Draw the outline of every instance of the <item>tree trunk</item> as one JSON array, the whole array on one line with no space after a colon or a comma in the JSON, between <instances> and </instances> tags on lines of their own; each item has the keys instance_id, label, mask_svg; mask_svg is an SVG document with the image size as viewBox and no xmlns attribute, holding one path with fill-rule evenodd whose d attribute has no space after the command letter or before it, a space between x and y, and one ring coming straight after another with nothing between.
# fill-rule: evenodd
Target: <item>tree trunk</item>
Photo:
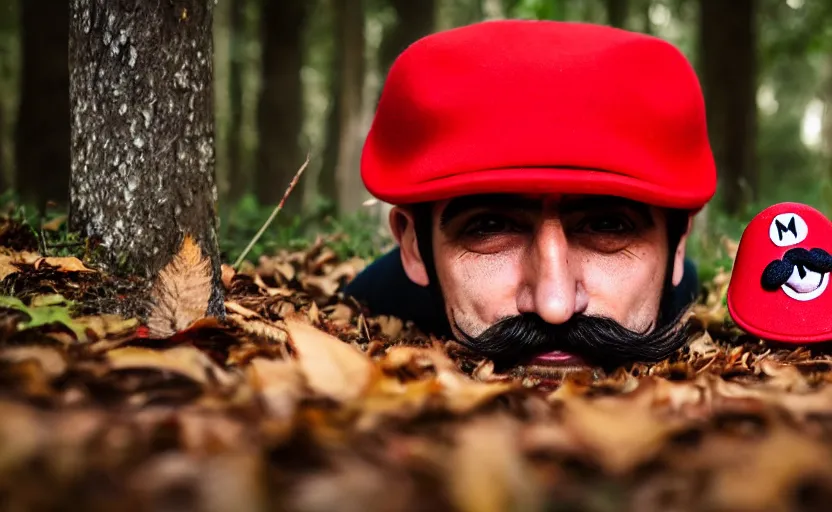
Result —
<instances>
[{"instance_id":1,"label":"tree trunk","mask_svg":"<svg viewBox=\"0 0 832 512\"><path fill-rule=\"evenodd\" d=\"M380 73L385 76L396 57L415 41L433 32L435 25L436 4L435 0L424 0L420 2L415 2L411 0L389 0L390 5L394 8L397 20L386 28L380 47Z\"/></svg>"},{"instance_id":2,"label":"tree trunk","mask_svg":"<svg viewBox=\"0 0 832 512\"><path fill-rule=\"evenodd\" d=\"M111 271L155 277L178 250L186 234L192 237L212 264L211 295L207 315L223 315L215 202L212 43L213 0L182 0L155 2L115 2L111 0L72 0L70 35L70 96L72 108L72 164L70 228L101 242L105 250L102 263Z\"/></svg>"},{"instance_id":3,"label":"tree trunk","mask_svg":"<svg viewBox=\"0 0 832 512\"><path fill-rule=\"evenodd\" d=\"M22 49L23 60L20 103L18 113L16 139L16 187L23 198L35 202L42 211L47 201L53 201L62 205L67 203L69 187L70 159L69 77L66 59L68 50L69 6L67 0L45 0L36 2L28 0L21 2Z\"/></svg>"},{"instance_id":4,"label":"tree trunk","mask_svg":"<svg viewBox=\"0 0 832 512\"><path fill-rule=\"evenodd\" d=\"M228 157L229 185L228 198L232 201L238 201L250 188L250 175L243 173L242 156L243 81L243 48L245 40L245 12L247 5L247 0L234 0L231 5L229 44L230 48L229 89L230 114L227 129L228 136L227 145Z\"/></svg>"},{"instance_id":5,"label":"tree trunk","mask_svg":"<svg viewBox=\"0 0 832 512\"><path fill-rule=\"evenodd\" d=\"M757 197L758 183L758 170L756 160L757 111L756 102L757 72L756 33L756 0L700 0L700 26L701 72L707 111L710 137L720 178L720 185L724 212L733 215L740 214Z\"/></svg>"},{"instance_id":6,"label":"tree trunk","mask_svg":"<svg viewBox=\"0 0 832 512\"><path fill-rule=\"evenodd\" d=\"M626 23L629 10L628 0L606 0L605 2L609 25L618 28L626 28Z\"/></svg>"},{"instance_id":7,"label":"tree trunk","mask_svg":"<svg viewBox=\"0 0 832 512\"><path fill-rule=\"evenodd\" d=\"M259 147L256 180L256 195L261 204L275 204L280 201L286 188L303 162L303 153L299 147L303 121L303 90L301 76L303 60L303 28L307 12L307 0L262 0L261 31L263 55L262 64L262 86L259 103L258 118ZM284 219L301 211L304 181L300 181L284 210Z\"/></svg>"},{"instance_id":8,"label":"tree trunk","mask_svg":"<svg viewBox=\"0 0 832 512\"><path fill-rule=\"evenodd\" d=\"M7 166L6 132L5 119L5 107L1 101L0 104L0 195L10 189L10 183L7 175L8 171Z\"/></svg>"},{"instance_id":9,"label":"tree trunk","mask_svg":"<svg viewBox=\"0 0 832 512\"><path fill-rule=\"evenodd\" d=\"M364 15L365 11L363 0L335 0L336 21L338 28L336 51L338 91L334 114L338 135L337 139L330 139L330 143L337 144L337 156L334 167L335 187L335 202L338 214L349 214L358 212L367 194L360 177L360 160L363 138L362 122L363 94L365 74L364 48L365 44Z\"/></svg>"}]
</instances>

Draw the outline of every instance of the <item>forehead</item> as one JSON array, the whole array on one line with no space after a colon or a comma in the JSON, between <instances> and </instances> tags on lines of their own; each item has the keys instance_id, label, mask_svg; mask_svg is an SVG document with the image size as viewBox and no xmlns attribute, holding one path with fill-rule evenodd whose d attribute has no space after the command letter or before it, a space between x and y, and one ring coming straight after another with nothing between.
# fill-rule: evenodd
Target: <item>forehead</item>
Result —
<instances>
[{"instance_id":1,"label":"forehead","mask_svg":"<svg viewBox=\"0 0 832 512\"><path fill-rule=\"evenodd\" d=\"M448 222L453 218L470 210L494 209L507 210L521 210L542 213L544 209L553 210L563 213L580 212L598 210L608 210L618 208L629 208L652 217L652 207L647 204L616 196L602 195L563 195L519 194L484 194L476 195L462 196L438 202L435 207L434 213L439 215L441 223Z\"/></svg>"}]
</instances>

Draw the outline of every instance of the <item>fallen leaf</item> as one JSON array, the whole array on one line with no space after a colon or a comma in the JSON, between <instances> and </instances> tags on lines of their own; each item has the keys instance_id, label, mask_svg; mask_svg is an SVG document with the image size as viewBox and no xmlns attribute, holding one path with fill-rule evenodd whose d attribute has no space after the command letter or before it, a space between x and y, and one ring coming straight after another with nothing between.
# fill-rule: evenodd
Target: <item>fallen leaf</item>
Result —
<instances>
[{"instance_id":1,"label":"fallen leaf","mask_svg":"<svg viewBox=\"0 0 832 512\"><path fill-rule=\"evenodd\" d=\"M501 416L473 420L461 428L456 437L457 445L448 461L447 471L452 499L456 509L465 512L499 512L509 510L541 510L543 495L534 474L519 452L519 426L517 421Z\"/></svg>"},{"instance_id":2,"label":"fallen leaf","mask_svg":"<svg viewBox=\"0 0 832 512\"><path fill-rule=\"evenodd\" d=\"M94 334L97 339L101 339L110 336L122 334L139 326L139 320L135 318L126 318L116 315L108 315L83 316L76 318L75 321Z\"/></svg>"},{"instance_id":3,"label":"fallen leaf","mask_svg":"<svg viewBox=\"0 0 832 512\"><path fill-rule=\"evenodd\" d=\"M12 297L0 297L0 307L4 307L18 310L29 316L29 320L18 324L18 330L23 330L46 326L53 324L60 324L70 329L75 335L77 340L82 341L86 341L86 334L84 326L75 321L70 315L69 308L61 302L55 302L55 296L49 296L51 297L47 303L51 305L36 307L28 307L19 299Z\"/></svg>"},{"instance_id":4,"label":"fallen leaf","mask_svg":"<svg viewBox=\"0 0 832 512\"><path fill-rule=\"evenodd\" d=\"M246 308L235 302L225 301L225 307L228 312L235 313L242 316L247 319L254 318L263 318L259 314L247 308Z\"/></svg>"},{"instance_id":5,"label":"fallen leaf","mask_svg":"<svg viewBox=\"0 0 832 512\"><path fill-rule=\"evenodd\" d=\"M281 420L288 420L292 418L295 412L296 405L302 395L303 383L303 377L296 362L283 360L273 360L257 357L252 360L248 368L249 380L254 390L261 396L264 406L270 417Z\"/></svg>"},{"instance_id":6,"label":"fallen leaf","mask_svg":"<svg viewBox=\"0 0 832 512\"><path fill-rule=\"evenodd\" d=\"M46 265L53 267L62 272L94 272L94 270L88 268L77 257L42 257L35 261L34 266L35 270L39 270L41 266Z\"/></svg>"},{"instance_id":7,"label":"fallen leaf","mask_svg":"<svg viewBox=\"0 0 832 512\"><path fill-rule=\"evenodd\" d=\"M331 296L335 294L339 287L339 283L326 276L307 275L300 280L303 288L311 294L317 296Z\"/></svg>"},{"instance_id":8,"label":"fallen leaf","mask_svg":"<svg viewBox=\"0 0 832 512\"><path fill-rule=\"evenodd\" d=\"M226 317L229 322L247 333L280 343L285 343L289 338L284 326L261 318L255 318L251 317L247 318L241 316L235 313Z\"/></svg>"},{"instance_id":9,"label":"fallen leaf","mask_svg":"<svg viewBox=\"0 0 832 512\"><path fill-rule=\"evenodd\" d=\"M236 273L235 269L231 265L225 264L221 264L221 280L226 291L231 290L232 281Z\"/></svg>"},{"instance_id":10,"label":"fallen leaf","mask_svg":"<svg viewBox=\"0 0 832 512\"><path fill-rule=\"evenodd\" d=\"M396 340L402 332L404 325L401 319L392 316L388 316L379 316L378 321L381 328L382 334L392 340Z\"/></svg>"},{"instance_id":11,"label":"fallen leaf","mask_svg":"<svg viewBox=\"0 0 832 512\"><path fill-rule=\"evenodd\" d=\"M653 399L652 390L643 389L624 395L596 398L575 397L564 400L562 414L564 427L580 446L584 447L593 460L611 474L619 475L628 472L641 463L651 459L658 453L669 436L685 427L688 423L681 417L660 417L653 412L651 407Z\"/></svg>"},{"instance_id":12,"label":"fallen leaf","mask_svg":"<svg viewBox=\"0 0 832 512\"><path fill-rule=\"evenodd\" d=\"M221 386L232 385L235 381L234 377L218 366L206 355L198 349L188 346L180 346L169 349L157 350L139 347L124 347L111 350L106 355L107 361L114 370L128 369L151 369L176 373L204 385L209 385L214 377Z\"/></svg>"},{"instance_id":13,"label":"fallen leaf","mask_svg":"<svg viewBox=\"0 0 832 512\"><path fill-rule=\"evenodd\" d=\"M795 503L792 498L806 482L825 488L832 487L832 455L826 446L812 439L783 427L778 427L758 443L751 444L736 440L732 440L721 447L712 448L732 454L731 460L724 462L706 498L706 505L709 510L756 511L783 511L794 510ZM710 451L706 445L702 453Z\"/></svg>"},{"instance_id":14,"label":"fallen leaf","mask_svg":"<svg viewBox=\"0 0 832 512\"><path fill-rule=\"evenodd\" d=\"M67 219L69 217L66 215L60 215L49 221L45 223L41 226L43 230L50 231L58 231Z\"/></svg>"},{"instance_id":15,"label":"fallen leaf","mask_svg":"<svg viewBox=\"0 0 832 512\"><path fill-rule=\"evenodd\" d=\"M337 338L298 319L290 318L285 320L289 335L289 343L298 356L299 364L309 386L314 392L340 402L355 400L367 390L375 373L375 366L363 353Z\"/></svg>"},{"instance_id":16,"label":"fallen leaf","mask_svg":"<svg viewBox=\"0 0 832 512\"><path fill-rule=\"evenodd\" d=\"M63 375L67 368L67 363L63 354L58 350L52 347L44 346L20 346L18 347L8 347L0 350L0 359L7 362L14 363L31 360L36 361L40 366L44 373L50 378L54 378Z\"/></svg>"},{"instance_id":17,"label":"fallen leaf","mask_svg":"<svg viewBox=\"0 0 832 512\"><path fill-rule=\"evenodd\" d=\"M148 317L147 325L150 338L166 338L184 329L205 315L212 290L212 272L210 259L204 256L199 246L190 235L186 235L179 251L167 266L161 270L154 284L151 294L154 305Z\"/></svg>"},{"instance_id":18,"label":"fallen leaf","mask_svg":"<svg viewBox=\"0 0 832 512\"><path fill-rule=\"evenodd\" d=\"M439 384L444 404L449 410L457 414L465 414L477 408L499 396L517 389L517 385L512 382L483 382L475 380L460 372L451 359L438 350L404 346L394 346L389 349L379 364L388 372L401 369L412 375L421 375L423 379L427 370L432 370L433 376L427 378L432 378Z\"/></svg>"},{"instance_id":19,"label":"fallen leaf","mask_svg":"<svg viewBox=\"0 0 832 512\"><path fill-rule=\"evenodd\" d=\"M18 267L13 264L14 260L11 255L4 254L0 254L0 282L4 279L9 275L19 272Z\"/></svg>"}]
</instances>

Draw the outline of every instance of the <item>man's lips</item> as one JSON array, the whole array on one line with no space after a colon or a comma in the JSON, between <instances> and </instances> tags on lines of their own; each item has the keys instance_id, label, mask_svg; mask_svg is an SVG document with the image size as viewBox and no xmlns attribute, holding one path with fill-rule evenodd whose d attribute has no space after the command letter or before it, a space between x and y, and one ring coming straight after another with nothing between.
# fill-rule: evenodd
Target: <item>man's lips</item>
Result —
<instances>
[{"instance_id":1,"label":"man's lips","mask_svg":"<svg viewBox=\"0 0 832 512\"><path fill-rule=\"evenodd\" d=\"M585 360L576 355L561 351L553 351L547 353L541 354L537 356L530 361L530 364L534 365L557 366L588 366Z\"/></svg>"}]
</instances>

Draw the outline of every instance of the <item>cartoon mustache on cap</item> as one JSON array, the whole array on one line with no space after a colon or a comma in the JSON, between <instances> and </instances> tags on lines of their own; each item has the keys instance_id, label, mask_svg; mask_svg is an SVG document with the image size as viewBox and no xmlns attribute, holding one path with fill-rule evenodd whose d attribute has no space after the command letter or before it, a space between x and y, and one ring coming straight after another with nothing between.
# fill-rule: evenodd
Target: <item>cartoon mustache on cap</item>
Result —
<instances>
[{"instance_id":1,"label":"cartoon mustache on cap","mask_svg":"<svg viewBox=\"0 0 832 512\"><path fill-rule=\"evenodd\" d=\"M819 273L824 273L832 271L832 255L820 248L814 248L810 250L803 248L793 248L786 252L782 259L775 260L768 264L764 270L761 281L763 288L768 291L775 291L787 282L796 268L800 277L804 279L807 270Z\"/></svg>"}]
</instances>

